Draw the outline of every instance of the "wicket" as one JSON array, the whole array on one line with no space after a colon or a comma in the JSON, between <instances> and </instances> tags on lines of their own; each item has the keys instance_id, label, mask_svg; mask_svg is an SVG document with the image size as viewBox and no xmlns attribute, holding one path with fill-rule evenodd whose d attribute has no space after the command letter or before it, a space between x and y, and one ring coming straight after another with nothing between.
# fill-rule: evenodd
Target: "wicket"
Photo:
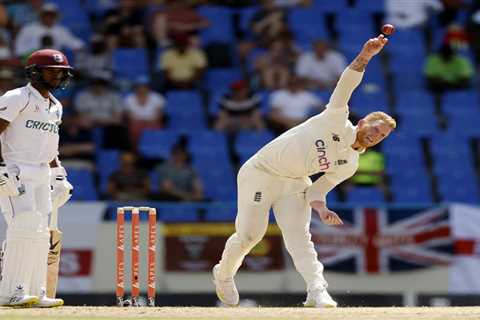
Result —
<instances>
[{"instance_id":1,"label":"wicket","mask_svg":"<svg viewBox=\"0 0 480 320\"><path fill-rule=\"evenodd\" d=\"M124 261L125 245L125 212L131 211L131 230L132 228L131 242L131 306L139 306L138 298L140 294L139 277L140 229L140 211L148 212L148 243L147 266L147 288L148 306L155 306L155 294L156 242L156 209L148 207L118 207L117 212L116 239L116 294L118 306L126 306L126 301L124 300L125 288L125 265Z\"/></svg>"}]
</instances>

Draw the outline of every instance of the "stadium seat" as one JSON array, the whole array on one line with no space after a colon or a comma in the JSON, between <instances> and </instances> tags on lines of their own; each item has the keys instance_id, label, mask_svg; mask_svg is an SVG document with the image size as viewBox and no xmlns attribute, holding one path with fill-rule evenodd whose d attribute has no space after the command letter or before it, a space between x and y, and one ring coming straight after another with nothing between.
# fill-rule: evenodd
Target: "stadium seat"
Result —
<instances>
[{"instance_id":1,"label":"stadium seat","mask_svg":"<svg viewBox=\"0 0 480 320\"><path fill-rule=\"evenodd\" d=\"M274 135L269 131L265 130L260 132L256 131L243 131L238 134L236 138L235 145L235 151L239 156L242 163L252 156L252 155L269 142L274 139Z\"/></svg>"},{"instance_id":2,"label":"stadium seat","mask_svg":"<svg viewBox=\"0 0 480 320\"><path fill-rule=\"evenodd\" d=\"M207 208L205 217L206 221L213 222L234 222L237 214L237 206L227 205L223 203L218 204L212 204Z\"/></svg>"},{"instance_id":3,"label":"stadium seat","mask_svg":"<svg viewBox=\"0 0 480 320\"><path fill-rule=\"evenodd\" d=\"M90 170L82 169L72 169L74 168L68 170L68 179L74 187L74 191L72 195L72 200L85 201L93 201L98 199L93 175Z\"/></svg>"},{"instance_id":4,"label":"stadium seat","mask_svg":"<svg viewBox=\"0 0 480 320\"><path fill-rule=\"evenodd\" d=\"M183 203L174 203L176 204L169 205L165 204L161 206L158 210L160 216L160 220L165 223L196 222L198 221L198 209L197 205L193 204Z\"/></svg>"},{"instance_id":5,"label":"stadium seat","mask_svg":"<svg viewBox=\"0 0 480 320\"><path fill-rule=\"evenodd\" d=\"M413 183L406 184L402 182L395 182L390 185L390 188L393 195L393 202L397 204L400 203L405 204L409 204L413 205L421 203L432 203L432 194L430 185L428 180L427 182L416 181Z\"/></svg>"},{"instance_id":6,"label":"stadium seat","mask_svg":"<svg viewBox=\"0 0 480 320\"><path fill-rule=\"evenodd\" d=\"M148 130L144 130L140 138L138 149L139 154L143 157L152 159L158 158L162 159L166 159L169 157L172 146L176 143L180 135L179 131L167 130L158 130L150 129Z\"/></svg>"},{"instance_id":7,"label":"stadium seat","mask_svg":"<svg viewBox=\"0 0 480 320\"><path fill-rule=\"evenodd\" d=\"M240 70L235 68L216 68L214 69L210 69L206 71L205 78L205 82L207 89L213 92L220 90L226 91L229 87L231 83L243 79L243 77Z\"/></svg>"},{"instance_id":8,"label":"stadium seat","mask_svg":"<svg viewBox=\"0 0 480 320\"><path fill-rule=\"evenodd\" d=\"M105 193L107 188L108 180L111 174L119 168L120 162L120 150L111 150L105 149L97 151L96 156L96 162L97 172L99 176L100 180L100 189L99 189L101 193Z\"/></svg>"},{"instance_id":9,"label":"stadium seat","mask_svg":"<svg viewBox=\"0 0 480 320\"><path fill-rule=\"evenodd\" d=\"M141 75L149 75L149 66L147 54L146 50L142 48L119 48L114 50L112 55L113 65L113 69L116 77L124 80L128 80L137 79Z\"/></svg>"},{"instance_id":10,"label":"stadium seat","mask_svg":"<svg viewBox=\"0 0 480 320\"><path fill-rule=\"evenodd\" d=\"M210 21L210 26L201 30L200 35L203 44L208 44L214 42L222 42L231 43L235 40L235 36L233 31L231 15L231 10L228 8L217 6L204 5L206 6L200 6L197 11L202 16Z\"/></svg>"},{"instance_id":11,"label":"stadium seat","mask_svg":"<svg viewBox=\"0 0 480 320\"><path fill-rule=\"evenodd\" d=\"M347 195L346 203L352 205L376 205L383 204L385 201L384 193L379 189L375 187L360 187L356 186L349 191Z\"/></svg>"},{"instance_id":12,"label":"stadium seat","mask_svg":"<svg viewBox=\"0 0 480 320\"><path fill-rule=\"evenodd\" d=\"M180 131L198 130L206 128L206 121L204 115L204 110L202 100L200 94L194 90L176 90L174 91L169 91L166 96L167 103L166 112L168 116L168 127L175 130Z\"/></svg>"},{"instance_id":13,"label":"stadium seat","mask_svg":"<svg viewBox=\"0 0 480 320\"><path fill-rule=\"evenodd\" d=\"M295 40L299 43L305 45L309 45L315 40L322 38L326 38L327 34L325 26L325 22L321 13L319 16L318 12L309 9L301 8L295 8L290 10L288 18L289 19L289 23L295 36Z\"/></svg>"}]
</instances>

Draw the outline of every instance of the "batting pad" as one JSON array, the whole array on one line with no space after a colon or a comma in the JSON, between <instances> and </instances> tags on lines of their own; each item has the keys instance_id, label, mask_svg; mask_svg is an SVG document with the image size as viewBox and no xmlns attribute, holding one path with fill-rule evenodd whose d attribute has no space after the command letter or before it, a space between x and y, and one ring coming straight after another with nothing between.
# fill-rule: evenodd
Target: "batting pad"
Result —
<instances>
[{"instance_id":1,"label":"batting pad","mask_svg":"<svg viewBox=\"0 0 480 320\"><path fill-rule=\"evenodd\" d=\"M18 286L23 286L25 294L36 294L40 293L40 287L45 287L46 279L47 259L49 247L49 236L48 229L44 227L43 215L31 212L25 212L14 216L10 225L7 231L6 240L6 245L3 264L2 279L0 283L0 297L10 297Z\"/></svg>"}]
</instances>

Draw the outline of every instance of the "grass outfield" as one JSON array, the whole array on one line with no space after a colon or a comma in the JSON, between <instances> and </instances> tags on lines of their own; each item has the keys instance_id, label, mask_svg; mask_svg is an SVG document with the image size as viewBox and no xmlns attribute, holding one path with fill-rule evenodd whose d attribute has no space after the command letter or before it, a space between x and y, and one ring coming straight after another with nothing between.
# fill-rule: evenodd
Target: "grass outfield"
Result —
<instances>
[{"instance_id":1,"label":"grass outfield","mask_svg":"<svg viewBox=\"0 0 480 320\"><path fill-rule=\"evenodd\" d=\"M448 320L457 319L461 320L480 319L480 307L438 307L432 308L426 307L408 308L410 307L396 308L349 308L327 309L299 308L218 308L182 307L134 308L102 307L65 307L53 309L15 309L0 307L0 319L4 320L11 319L102 319L106 320L131 319L136 319L183 320L195 319L200 320L249 320L268 319L285 320L298 319L305 320L309 319L334 320L370 320L374 319L391 320Z\"/></svg>"}]
</instances>

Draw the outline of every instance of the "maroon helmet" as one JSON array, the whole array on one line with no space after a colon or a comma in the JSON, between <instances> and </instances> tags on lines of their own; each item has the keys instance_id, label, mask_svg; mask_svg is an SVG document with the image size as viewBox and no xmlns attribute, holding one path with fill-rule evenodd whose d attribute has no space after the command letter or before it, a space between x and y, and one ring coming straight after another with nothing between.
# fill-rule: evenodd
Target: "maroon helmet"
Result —
<instances>
[{"instance_id":1,"label":"maroon helmet","mask_svg":"<svg viewBox=\"0 0 480 320\"><path fill-rule=\"evenodd\" d=\"M74 70L69 64L67 57L61 52L57 50L49 49L41 49L43 50L38 50L32 53L27 60L25 69L27 77L32 81L38 82L50 88L48 89L56 89L51 87L43 78L41 70L43 68L61 68L66 69L64 76L61 83L58 87L66 87L69 80L72 76L71 70Z\"/></svg>"}]
</instances>

